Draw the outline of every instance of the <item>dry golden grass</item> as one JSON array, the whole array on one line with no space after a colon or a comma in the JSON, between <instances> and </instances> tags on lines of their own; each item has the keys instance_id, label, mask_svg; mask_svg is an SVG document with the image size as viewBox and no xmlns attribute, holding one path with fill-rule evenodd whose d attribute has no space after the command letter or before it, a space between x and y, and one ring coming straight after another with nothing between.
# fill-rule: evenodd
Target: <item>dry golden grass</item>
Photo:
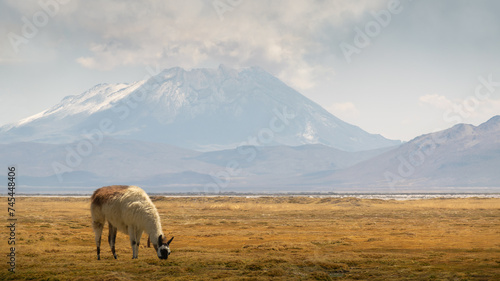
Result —
<instances>
[{"instance_id":1,"label":"dry golden grass","mask_svg":"<svg viewBox=\"0 0 500 281\"><path fill-rule=\"evenodd\" d=\"M100 262L96 259L94 237L90 222L89 200L84 198L54 198L18 197L16 202L17 218L17 265L15 274L8 272L5 254L0 280L270 280L500 280L500 199L443 199L408 201L397 201L296 197L274 197L252 198L228 197L203 197L153 198L161 216L165 234L176 236L171 245L172 253L167 261L158 260L153 249L145 248L146 236L142 239L138 260L131 260L132 254L127 235L119 233L117 239L118 260L114 260L107 244L107 229L105 228ZM8 253L7 242L3 241L3 253ZM5 226L1 237L7 237Z\"/></svg>"}]
</instances>

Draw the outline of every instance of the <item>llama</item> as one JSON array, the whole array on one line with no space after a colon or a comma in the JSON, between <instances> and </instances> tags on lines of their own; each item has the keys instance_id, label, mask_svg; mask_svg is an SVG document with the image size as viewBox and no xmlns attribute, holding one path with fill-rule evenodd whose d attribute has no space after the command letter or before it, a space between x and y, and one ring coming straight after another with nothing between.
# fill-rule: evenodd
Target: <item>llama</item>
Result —
<instances>
[{"instance_id":1,"label":"llama","mask_svg":"<svg viewBox=\"0 0 500 281\"><path fill-rule=\"evenodd\" d=\"M96 190L91 197L91 212L93 223L93 229L95 233L95 240L97 248L97 259L100 260L100 248L102 231L106 220L108 221L109 231L108 241L110 245L112 253L115 259L117 258L115 247L116 236L118 230L129 235L133 253L133 259L138 259L138 250L141 236L144 230L148 234L148 238L152 243L160 259L167 259L170 254L170 250L169 246L174 237L167 242L161 228L160 218L156 208L146 193L140 188L136 186L115 185L100 188Z\"/></svg>"}]
</instances>

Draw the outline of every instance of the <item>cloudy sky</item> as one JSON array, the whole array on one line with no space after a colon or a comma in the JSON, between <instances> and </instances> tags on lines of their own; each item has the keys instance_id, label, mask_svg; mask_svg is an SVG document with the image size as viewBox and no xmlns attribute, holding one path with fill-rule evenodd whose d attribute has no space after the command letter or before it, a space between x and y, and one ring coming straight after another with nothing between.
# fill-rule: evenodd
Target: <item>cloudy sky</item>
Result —
<instances>
[{"instance_id":1,"label":"cloudy sky","mask_svg":"<svg viewBox=\"0 0 500 281\"><path fill-rule=\"evenodd\" d=\"M459 122L479 124L500 112L500 1L432 0L346 0L342 1L308 0L271 1L253 0L114 1L74 0L3 0L0 4L0 126L37 113L59 102L64 96L78 94L99 83L128 83L142 79L153 69L180 66L185 68L216 67L221 64L236 68L260 66L340 118L366 130L392 139L409 140L418 135L450 127Z\"/></svg>"}]
</instances>

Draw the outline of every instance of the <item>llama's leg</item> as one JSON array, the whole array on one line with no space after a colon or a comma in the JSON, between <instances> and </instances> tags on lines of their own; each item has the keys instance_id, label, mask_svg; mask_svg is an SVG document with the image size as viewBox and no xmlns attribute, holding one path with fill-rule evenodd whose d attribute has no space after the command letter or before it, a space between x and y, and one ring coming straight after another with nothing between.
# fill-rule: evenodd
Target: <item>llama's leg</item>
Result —
<instances>
[{"instance_id":1,"label":"llama's leg","mask_svg":"<svg viewBox=\"0 0 500 281\"><path fill-rule=\"evenodd\" d=\"M91 206L92 226L95 234L95 240L97 251L97 257L99 261L100 259L100 253L101 237L105 221L105 217L101 210L100 206L94 205L96 204L91 204Z\"/></svg>"},{"instance_id":2,"label":"llama's leg","mask_svg":"<svg viewBox=\"0 0 500 281\"><path fill-rule=\"evenodd\" d=\"M138 248L137 243L138 245L138 240L136 236L137 231L135 227L129 225L128 230L130 238L131 246L133 251L133 255L132 259L137 259L138 257Z\"/></svg>"},{"instance_id":3,"label":"llama's leg","mask_svg":"<svg viewBox=\"0 0 500 281\"><path fill-rule=\"evenodd\" d=\"M115 250L115 245L117 233L117 228L112 225L112 224L108 222L109 230L109 232L108 241L111 248L112 253L115 259L117 259L117 256Z\"/></svg>"},{"instance_id":4,"label":"llama's leg","mask_svg":"<svg viewBox=\"0 0 500 281\"><path fill-rule=\"evenodd\" d=\"M103 223L98 221L93 221L93 228L95 235L95 241L97 249L97 259L100 260L100 250L101 238L103 227Z\"/></svg>"},{"instance_id":5,"label":"llama's leg","mask_svg":"<svg viewBox=\"0 0 500 281\"><path fill-rule=\"evenodd\" d=\"M140 244L140 242L143 232L142 230L136 230L136 243L137 241L136 245L137 249L136 247L136 258L138 258L138 252Z\"/></svg>"}]
</instances>

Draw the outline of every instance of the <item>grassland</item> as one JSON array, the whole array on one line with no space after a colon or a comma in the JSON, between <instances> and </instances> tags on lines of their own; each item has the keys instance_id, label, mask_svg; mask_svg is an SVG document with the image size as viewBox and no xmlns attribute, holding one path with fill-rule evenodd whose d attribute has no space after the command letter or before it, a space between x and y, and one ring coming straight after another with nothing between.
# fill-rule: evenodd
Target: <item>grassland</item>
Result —
<instances>
[{"instance_id":1,"label":"grassland","mask_svg":"<svg viewBox=\"0 0 500 281\"><path fill-rule=\"evenodd\" d=\"M17 268L14 274L7 271L8 241L2 241L3 265L0 274L0 280L279 280L500 280L500 199L444 199L401 201L295 197L240 198L236 197L196 197L154 198L166 235L176 237L171 245L172 253L168 260L158 260L153 249L146 248L146 235L142 237L138 260L133 260L127 235L119 233L117 239L118 260L114 260L104 238L100 262L96 259L94 237L91 226L88 198L56 198L18 197L16 203L17 228L16 239ZM8 236L5 226L1 233L3 238ZM7 200L2 198L6 210Z\"/></svg>"}]
</instances>

